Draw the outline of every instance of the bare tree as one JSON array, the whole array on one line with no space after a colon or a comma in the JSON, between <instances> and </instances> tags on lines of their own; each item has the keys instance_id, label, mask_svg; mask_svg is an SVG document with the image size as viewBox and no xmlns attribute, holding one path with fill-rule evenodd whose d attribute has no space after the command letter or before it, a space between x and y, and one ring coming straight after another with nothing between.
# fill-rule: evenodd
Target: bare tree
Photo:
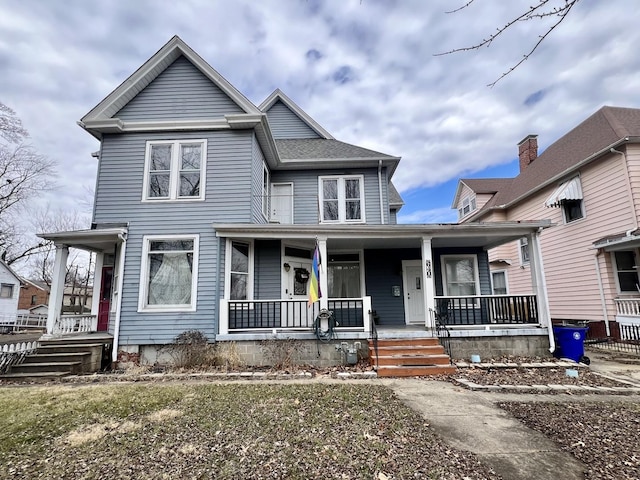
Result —
<instances>
[{"instance_id":1,"label":"bare tree","mask_svg":"<svg viewBox=\"0 0 640 480\"><path fill-rule=\"evenodd\" d=\"M522 58L488 86L493 87L501 80L512 72L524 62L537 50L540 45L565 19L571 10L580 0L537 0L537 3L530 5L527 9L508 21L504 26L500 27L493 33L476 44L464 47L452 49L448 51L435 54L435 56L439 56L468 51L477 50L483 47L489 47L496 39L519 23L534 20L543 20L549 18L553 18L553 23L550 24L537 39L533 46ZM470 0L462 6L446 13L451 14L456 13L468 8L476 0Z\"/></svg>"},{"instance_id":2,"label":"bare tree","mask_svg":"<svg viewBox=\"0 0 640 480\"><path fill-rule=\"evenodd\" d=\"M39 242L25 246L21 212L27 201L40 193L53 187L52 179L55 175L54 164L45 157L37 153L33 147L24 143L28 137L28 133L24 128L21 121L12 109L0 102L0 141L0 159L0 253L9 265L32 254L40 248Z\"/></svg>"}]
</instances>

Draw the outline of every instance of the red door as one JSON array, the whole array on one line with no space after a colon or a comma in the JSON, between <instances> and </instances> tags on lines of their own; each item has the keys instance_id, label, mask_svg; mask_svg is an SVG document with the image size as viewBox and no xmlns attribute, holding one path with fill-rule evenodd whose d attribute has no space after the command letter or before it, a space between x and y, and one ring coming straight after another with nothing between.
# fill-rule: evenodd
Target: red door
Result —
<instances>
[{"instance_id":1,"label":"red door","mask_svg":"<svg viewBox=\"0 0 640 480\"><path fill-rule=\"evenodd\" d=\"M110 307L110 303L112 290L113 268L112 266L107 266L102 268L102 274L98 314L97 331L107 331L108 327Z\"/></svg>"}]
</instances>

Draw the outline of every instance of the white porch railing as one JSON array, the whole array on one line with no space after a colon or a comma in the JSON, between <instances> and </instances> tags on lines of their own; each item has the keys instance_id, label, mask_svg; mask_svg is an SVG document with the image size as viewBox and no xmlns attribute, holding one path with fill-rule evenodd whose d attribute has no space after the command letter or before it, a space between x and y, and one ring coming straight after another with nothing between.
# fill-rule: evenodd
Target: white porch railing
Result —
<instances>
[{"instance_id":1,"label":"white porch railing","mask_svg":"<svg viewBox=\"0 0 640 480\"><path fill-rule=\"evenodd\" d=\"M616 309L616 314L619 316L636 317L640 317L640 298L619 298L615 299Z\"/></svg>"},{"instance_id":2,"label":"white porch railing","mask_svg":"<svg viewBox=\"0 0 640 480\"><path fill-rule=\"evenodd\" d=\"M0 331L13 331L29 329L42 329L46 328L46 322L47 316L45 315L31 314L4 314L0 316Z\"/></svg>"},{"instance_id":3,"label":"white porch railing","mask_svg":"<svg viewBox=\"0 0 640 480\"><path fill-rule=\"evenodd\" d=\"M97 331L97 315L62 315L56 319L56 322L53 329L53 334L66 334L73 333L92 332Z\"/></svg>"},{"instance_id":4,"label":"white porch railing","mask_svg":"<svg viewBox=\"0 0 640 480\"><path fill-rule=\"evenodd\" d=\"M265 300L234 300L220 299L220 334L225 334L242 332L273 331L313 331L314 323L320 311L320 305L318 301L309 307L306 300L291 300L287 299ZM328 310L332 312L337 330L344 329L367 332L370 328L371 296L361 298L332 298L328 300Z\"/></svg>"},{"instance_id":5,"label":"white porch railing","mask_svg":"<svg viewBox=\"0 0 640 480\"><path fill-rule=\"evenodd\" d=\"M36 351L38 347L38 341L31 342L25 342L0 345L0 374L4 373L13 365L21 363L26 355L30 354Z\"/></svg>"}]
</instances>

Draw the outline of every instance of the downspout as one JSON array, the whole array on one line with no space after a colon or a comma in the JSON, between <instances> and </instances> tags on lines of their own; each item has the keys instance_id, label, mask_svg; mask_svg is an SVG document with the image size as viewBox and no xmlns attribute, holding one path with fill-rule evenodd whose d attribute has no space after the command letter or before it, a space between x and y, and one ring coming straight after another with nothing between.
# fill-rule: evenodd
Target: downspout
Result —
<instances>
[{"instance_id":1,"label":"downspout","mask_svg":"<svg viewBox=\"0 0 640 480\"><path fill-rule=\"evenodd\" d=\"M119 275L117 289L118 287L118 298L116 308L116 316L114 330L114 338L112 348L112 364L116 364L118 356L119 337L121 314L121 306L123 293L122 291L123 285L125 256L126 250L126 236L123 234L118 234L119 239L122 241L120 251L118 269Z\"/></svg>"},{"instance_id":2,"label":"downspout","mask_svg":"<svg viewBox=\"0 0 640 480\"><path fill-rule=\"evenodd\" d=\"M379 194L380 208L381 220L380 224L385 224L384 209L383 197L382 184L382 172L381 174L382 166L382 160L379 160L378 168L378 172Z\"/></svg>"},{"instance_id":3,"label":"downspout","mask_svg":"<svg viewBox=\"0 0 640 480\"><path fill-rule=\"evenodd\" d=\"M610 329L607 309L605 296L600 267L599 261L599 257L603 250L598 249L594 258L596 269L596 273L599 291L602 307L603 313L603 317L605 322L606 334L608 338L610 335Z\"/></svg>"}]
</instances>

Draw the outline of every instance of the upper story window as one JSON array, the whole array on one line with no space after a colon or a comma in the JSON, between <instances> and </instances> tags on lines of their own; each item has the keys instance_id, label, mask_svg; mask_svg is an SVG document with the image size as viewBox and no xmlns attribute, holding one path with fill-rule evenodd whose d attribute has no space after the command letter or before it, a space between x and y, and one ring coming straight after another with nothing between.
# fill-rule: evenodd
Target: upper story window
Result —
<instances>
[{"instance_id":1,"label":"upper story window","mask_svg":"<svg viewBox=\"0 0 640 480\"><path fill-rule=\"evenodd\" d=\"M146 148L143 196L143 200L153 201L166 200L204 200L207 140L186 140L164 141L149 141Z\"/></svg>"},{"instance_id":2,"label":"upper story window","mask_svg":"<svg viewBox=\"0 0 640 480\"><path fill-rule=\"evenodd\" d=\"M364 214L364 177L361 175L353 176L341 176L319 177L320 222L324 223L362 223L365 221Z\"/></svg>"},{"instance_id":3,"label":"upper story window","mask_svg":"<svg viewBox=\"0 0 640 480\"><path fill-rule=\"evenodd\" d=\"M0 286L0 298L13 298L13 294L14 284L2 283Z\"/></svg>"},{"instance_id":4,"label":"upper story window","mask_svg":"<svg viewBox=\"0 0 640 480\"><path fill-rule=\"evenodd\" d=\"M545 207L561 207L564 221L565 224L584 218L585 214L584 209L583 195L580 178L581 177L577 176L560 184L556 190L549 196L545 202Z\"/></svg>"},{"instance_id":5,"label":"upper story window","mask_svg":"<svg viewBox=\"0 0 640 480\"><path fill-rule=\"evenodd\" d=\"M178 236L145 236L143 242L143 252L141 269L139 311L194 311L196 306L197 271L198 257L198 243L199 239L198 235Z\"/></svg>"},{"instance_id":6,"label":"upper story window","mask_svg":"<svg viewBox=\"0 0 640 480\"><path fill-rule=\"evenodd\" d=\"M471 197L465 197L462 201L460 208L458 210L459 215L459 219L463 218L470 213L476 210L476 200L475 196Z\"/></svg>"}]
</instances>

